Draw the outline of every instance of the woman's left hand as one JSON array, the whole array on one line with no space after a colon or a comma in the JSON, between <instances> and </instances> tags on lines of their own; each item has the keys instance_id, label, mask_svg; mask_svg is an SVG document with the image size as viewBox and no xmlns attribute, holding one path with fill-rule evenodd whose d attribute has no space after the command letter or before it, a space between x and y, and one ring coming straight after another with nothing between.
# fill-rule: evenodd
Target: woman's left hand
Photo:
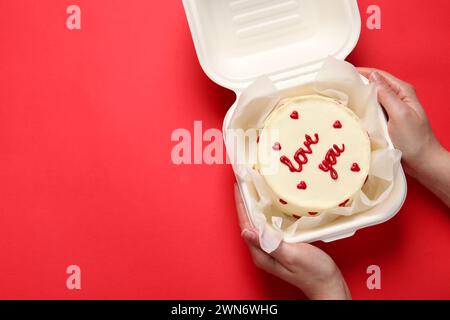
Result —
<instances>
[{"instance_id":1,"label":"woman's left hand","mask_svg":"<svg viewBox=\"0 0 450 320\"><path fill-rule=\"evenodd\" d=\"M237 186L235 186L235 197L240 227L242 231L242 235L249 249L254 262L257 267L266 271L301 289L309 299L328 299L332 300L351 299L350 293L346 283L339 269L330 256L315 246L306 243L290 244L283 241L277 249L269 255L261 249L259 242L258 231L253 228L248 218Z\"/></svg>"}]
</instances>

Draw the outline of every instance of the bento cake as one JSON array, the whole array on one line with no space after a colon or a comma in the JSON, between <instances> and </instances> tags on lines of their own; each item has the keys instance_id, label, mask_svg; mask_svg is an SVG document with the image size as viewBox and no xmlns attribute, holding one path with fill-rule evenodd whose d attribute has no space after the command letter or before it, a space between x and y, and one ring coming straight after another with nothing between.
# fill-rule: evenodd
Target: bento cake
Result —
<instances>
[{"instance_id":1,"label":"bento cake","mask_svg":"<svg viewBox=\"0 0 450 320\"><path fill-rule=\"evenodd\" d=\"M370 140L359 119L351 110L339 102L329 98L317 95L308 95L283 100L267 118L261 131L258 146L258 166L272 196L274 205L286 214L298 219L302 216L315 216L329 209L351 205L352 198L362 187L366 180L370 167L371 151ZM269 168L275 170L262 170Z\"/></svg>"}]
</instances>

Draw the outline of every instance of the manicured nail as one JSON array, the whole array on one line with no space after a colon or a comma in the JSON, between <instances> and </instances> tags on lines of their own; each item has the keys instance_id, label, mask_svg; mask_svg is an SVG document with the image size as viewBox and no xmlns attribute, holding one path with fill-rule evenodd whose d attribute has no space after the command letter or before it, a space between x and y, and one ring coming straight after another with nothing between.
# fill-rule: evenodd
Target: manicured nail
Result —
<instances>
[{"instance_id":1,"label":"manicured nail","mask_svg":"<svg viewBox=\"0 0 450 320\"><path fill-rule=\"evenodd\" d=\"M241 234L242 237L248 240L255 240L256 238L256 234L253 232L247 229L244 229Z\"/></svg>"},{"instance_id":2,"label":"manicured nail","mask_svg":"<svg viewBox=\"0 0 450 320\"><path fill-rule=\"evenodd\" d=\"M378 72L375 71L371 73L370 78L372 81L377 82L380 80L380 76Z\"/></svg>"}]
</instances>

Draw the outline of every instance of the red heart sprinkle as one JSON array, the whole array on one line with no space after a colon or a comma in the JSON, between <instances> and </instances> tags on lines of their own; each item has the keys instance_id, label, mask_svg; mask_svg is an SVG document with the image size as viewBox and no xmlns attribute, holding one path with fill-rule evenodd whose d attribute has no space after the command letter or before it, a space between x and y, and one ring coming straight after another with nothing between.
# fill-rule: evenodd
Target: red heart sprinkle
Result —
<instances>
[{"instance_id":1,"label":"red heart sprinkle","mask_svg":"<svg viewBox=\"0 0 450 320\"><path fill-rule=\"evenodd\" d=\"M318 212L308 212L309 215L314 216L318 214Z\"/></svg>"},{"instance_id":2,"label":"red heart sprinkle","mask_svg":"<svg viewBox=\"0 0 450 320\"><path fill-rule=\"evenodd\" d=\"M293 111L290 116L292 120L293 119L295 120L299 119L299 115L297 111Z\"/></svg>"},{"instance_id":3,"label":"red heart sprinkle","mask_svg":"<svg viewBox=\"0 0 450 320\"><path fill-rule=\"evenodd\" d=\"M359 166L357 163L353 163L353 165L351 167L351 171L355 172L359 172L360 171L360 167Z\"/></svg>"},{"instance_id":4,"label":"red heart sprinkle","mask_svg":"<svg viewBox=\"0 0 450 320\"><path fill-rule=\"evenodd\" d=\"M282 150L281 149L281 146L279 142L277 142L273 145L272 149L273 147L273 150L278 151Z\"/></svg>"},{"instance_id":5,"label":"red heart sprinkle","mask_svg":"<svg viewBox=\"0 0 450 320\"><path fill-rule=\"evenodd\" d=\"M302 217L294 214L293 213L293 217L298 220L299 219Z\"/></svg>"},{"instance_id":6,"label":"red heart sprinkle","mask_svg":"<svg viewBox=\"0 0 450 320\"><path fill-rule=\"evenodd\" d=\"M279 199L279 202L284 205L288 204L287 203L285 200L281 199Z\"/></svg>"},{"instance_id":7,"label":"red heart sprinkle","mask_svg":"<svg viewBox=\"0 0 450 320\"><path fill-rule=\"evenodd\" d=\"M305 190L307 187L306 183L303 181L301 181L297 186L297 188L301 190Z\"/></svg>"},{"instance_id":8,"label":"red heart sprinkle","mask_svg":"<svg viewBox=\"0 0 450 320\"><path fill-rule=\"evenodd\" d=\"M344 203L339 204L339 207L345 207L347 203L348 203L350 199L348 199L343 202Z\"/></svg>"},{"instance_id":9,"label":"red heart sprinkle","mask_svg":"<svg viewBox=\"0 0 450 320\"><path fill-rule=\"evenodd\" d=\"M342 128L342 125L340 121L338 119L333 125L334 128L338 129Z\"/></svg>"}]
</instances>

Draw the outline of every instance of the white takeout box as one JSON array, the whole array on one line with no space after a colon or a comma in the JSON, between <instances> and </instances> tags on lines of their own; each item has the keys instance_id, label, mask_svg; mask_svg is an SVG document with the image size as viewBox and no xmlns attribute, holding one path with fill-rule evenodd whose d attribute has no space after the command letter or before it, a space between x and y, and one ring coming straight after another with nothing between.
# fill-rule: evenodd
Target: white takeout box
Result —
<instances>
[{"instance_id":1,"label":"white takeout box","mask_svg":"<svg viewBox=\"0 0 450 320\"><path fill-rule=\"evenodd\" d=\"M356 0L183 0L184 6L198 57L203 70L214 82L235 92L238 100L242 91L253 81L260 76L267 75L283 95L289 95L290 91L309 93L308 85L314 80L325 59L329 56L344 60L356 45L360 34L361 22ZM400 209L406 197L406 179L402 168L400 167L391 193L385 201L370 210L351 216L341 217L327 225L314 229L301 231L292 236L285 235L284 240L291 243L321 241L328 242L352 236L359 229L384 222L393 217ZM239 187L247 212L250 207L250 187L237 177ZM236 106L236 101L228 111L224 121L223 129L224 135ZM386 131L387 126L383 123Z\"/></svg>"}]
</instances>

